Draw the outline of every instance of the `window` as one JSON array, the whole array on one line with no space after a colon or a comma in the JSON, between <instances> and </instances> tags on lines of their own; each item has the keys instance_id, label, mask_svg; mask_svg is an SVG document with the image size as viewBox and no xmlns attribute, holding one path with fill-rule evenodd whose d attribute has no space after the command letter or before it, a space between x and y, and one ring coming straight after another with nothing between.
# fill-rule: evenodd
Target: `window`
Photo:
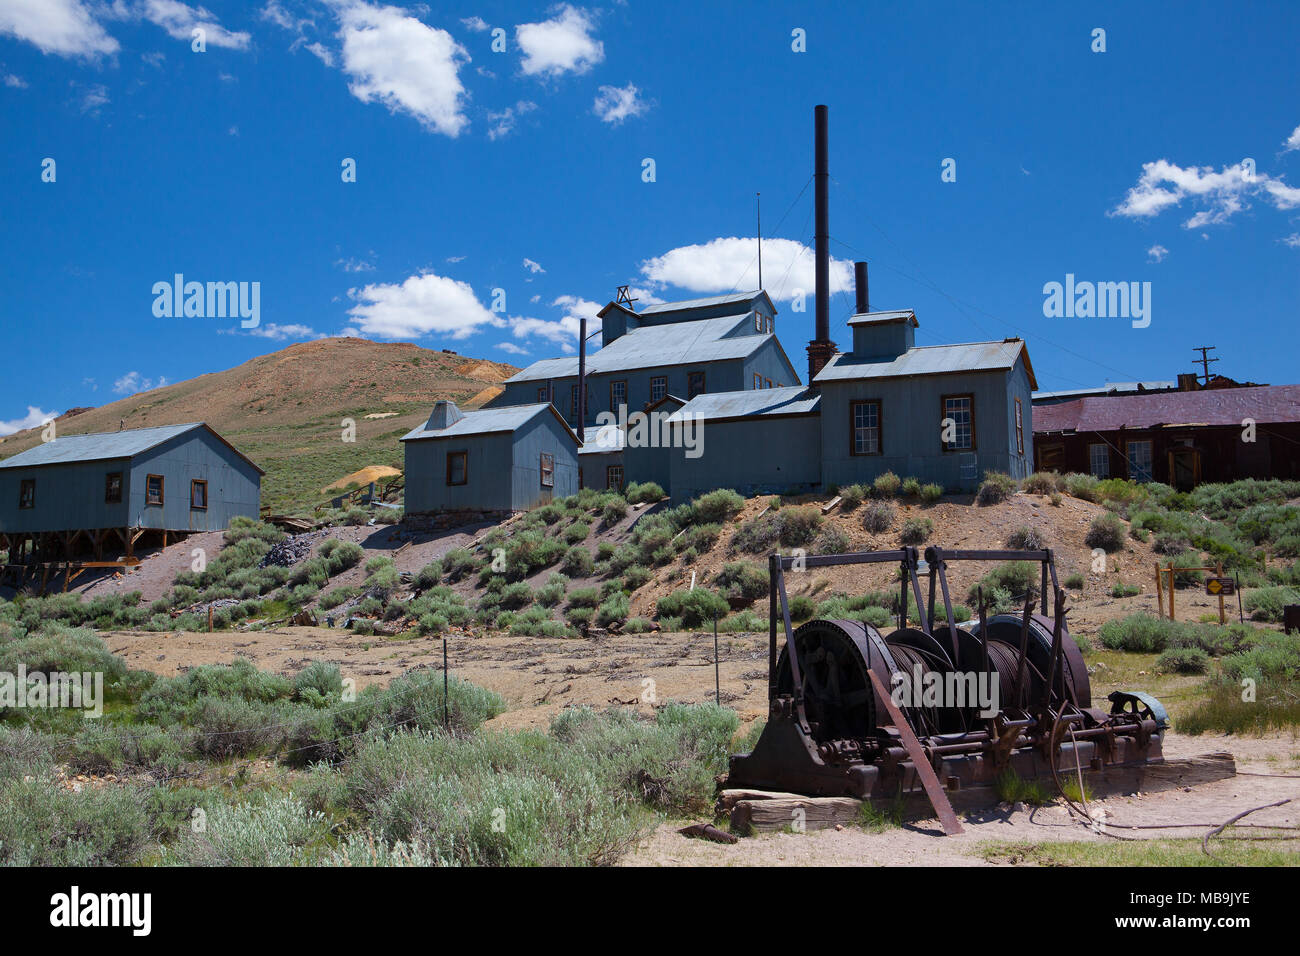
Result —
<instances>
[{"instance_id":1,"label":"window","mask_svg":"<svg viewBox=\"0 0 1300 956\"><path fill-rule=\"evenodd\" d=\"M149 474L146 480L146 505L162 505L164 502L164 476Z\"/></svg>"},{"instance_id":2,"label":"window","mask_svg":"<svg viewBox=\"0 0 1300 956\"><path fill-rule=\"evenodd\" d=\"M761 312L755 311L754 318L755 332L762 333L764 329L764 317Z\"/></svg>"},{"instance_id":3,"label":"window","mask_svg":"<svg viewBox=\"0 0 1300 956\"><path fill-rule=\"evenodd\" d=\"M447 454L446 467L446 482L447 486L465 485L467 481L467 451L454 451Z\"/></svg>"},{"instance_id":4,"label":"window","mask_svg":"<svg viewBox=\"0 0 1300 956\"><path fill-rule=\"evenodd\" d=\"M706 377L704 371L693 371L688 374L688 400L706 391L705 383Z\"/></svg>"},{"instance_id":5,"label":"window","mask_svg":"<svg viewBox=\"0 0 1300 956\"><path fill-rule=\"evenodd\" d=\"M1014 401L1015 429L1016 436L1017 452L1020 454L1024 454L1023 412L1021 399L1017 397Z\"/></svg>"},{"instance_id":6,"label":"window","mask_svg":"<svg viewBox=\"0 0 1300 956\"><path fill-rule=\"evenodd\" d=\"M661 400L666 394L666 376L656 376L651 378L650 383L650 400L652 403Z\"/></svg>"},{"instance_id":7,"label":"window","mask_svg":"<svg viewBox=\"0 0 1300 956\"><path fill-rule=\"evenodd\" d=\"M550 402L549 387L544 385L539 387L537 393L537 401L540 403L545 403Z\"/></svg>"},{"instance_id":8,"label":"window","mask_svg":"<svg viewBox=\"0 0 1300 956\"><path fill-rule=\"evenodd\" d=\"M773 387L771 378L767 378L765 381L765 388L770 389Z\"/></svg>"},{"instance_id":9,"label":"window","mask_svg":"<svg viewBox=\"0 0 1300 956\"><path fill-rule=\"evenodd\" d=\"M20 484L19 509L29 509L34 508L35 500L35 479L23 479Z\"/></svg>"},{"instance_id":10,"label":"window","mask_svg":"<svg viewBox=\"0 0 1300 956\"><path fill-rule=\"evenodd\" d=\"M624 469L622 465L609 465L606 469L606 489L619 490L623 489Z\"/></svg>"},{"instance_id":11,"label":"window","mask_svg":"<svg viewBox=\"0 0 1300 956\"><path fill-rule=\"evenodd\" d=\"M627 384L625 380L611 381L610 386L610 410L617 415L620 408L626 406L627 402Z\"/></svg>"},{"instance_id":12,"label":"window","mask_svg":"<svg viewBox=\"0 0 1300 956\"><path fill-rule=\"evenodd\" d=\"M105 503L120 503L122 500L122 488L123 472L112 472L105 475Z\"/></svg>"},{"instance_id":13,"label":"window","mask_svg":"<svg viewBox=\"0 0 1300 956\"><path fill-rule=\"evenodd\" d=\"M941 439L945 451L960 450L971 450L975 449L974 433L973 394L944 396L941 399L942 418Z\"/></svg>"},{"instance_id":14,"label":"window","mask_svg":"<svg viewBox=\"0 0 1300 956\"><path fill-rule=\"evenodd\" d=\"M1035 450L1038 460L1038 471L1061 471L1064 463L1064 445L1060 443L1046 445L1035 443Z\"/></svg>"},{"instance_id":15,"label":"window","mask_svg":"<svg viewBox=\"0 0 1300 956\"><path fill-rule=\"evenodd\" d=\"M542 487L554 487L555 482L554 475L554 455L547 453L540 453L540 479Z\"/></svg>"},{"instance_id":16,"label":"window","mask_svg":"<svg viewBox=\"0 0 1300 956\"><path fill-rule=\"evenodd\" d=\"M755 390L762 388L762 377L759 373L754 373L753 378L753 386Z\"/></svg>"},{"instance_id":17,"label":"window","mask_svg":"<svg viewBox=\"0 0 1300 956\"><path fill-rule=\"evenodd\" d=\"M208 505L208 496L207 481L195 479L191 481L191 509L200 510L206 510Z\"/></svg>"},{"instance_id":18,"label":"window","mask_svg":"<svg viewBox=\"0 0 1300 956\"><path fill-rule=\"evenodd\" d=\"M1090 473L1097 478L1104 479L1109 477L1109 449L1105 443L1091 443L1088 447L1089 453Z\"/></svg>"},{"instance_id":19,"label":"window","mask_svg":"<svg viewBox=\"0 0 1300 956\"><path fill-rule=\"evenodd\" d=\"M1152 441L1146 441L1128 441L1127 446L1127 456L1129 460L1129 478L1139 482L1150 482L1153 477L1152 467L1153 457Z\"/></svg>"},{"instance_id":20,"label":"window","mask_svg":"<svg viewBox=\"0 0 1300 956\"><path fill-rule=\"evenodd\" d=\"M877 401L856 401L850 403L851 441L850 454L856 456L881 454L881 442L880 421L881 403Z\"/></svg>"}]
</instances>

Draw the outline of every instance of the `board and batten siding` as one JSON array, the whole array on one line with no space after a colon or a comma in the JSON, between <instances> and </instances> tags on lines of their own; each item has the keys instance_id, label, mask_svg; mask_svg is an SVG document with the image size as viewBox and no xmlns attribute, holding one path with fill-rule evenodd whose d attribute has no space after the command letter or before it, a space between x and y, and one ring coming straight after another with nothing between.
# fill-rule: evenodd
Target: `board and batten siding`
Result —
<instances>
[{"instance_id":1,"label":"board and batten siding","mask_svg":"<svg viewBox=\"0 0 1300 956\"><path fill-rule=\"evenodd\" d=\"M1003 370L827 382L821 385L822 481L828 486L868 482L888 470L902 477L914 476L924 483L936 482L949 491L970 491L976 489L985 471L1022 472L1028 459L1015 453L1012 392L1012 375ZM946 451L941 441L942 397L965 394L973 396L974 416L974 449ZM881 454L853 456L850 403L865 400L881 402ZM1028 391L1022 397L1026 422L1026 451L1030 449Z\"/></svg>"},{"instance_id":2,"label":"board and batten siding","mask_svg":"<svg viewBox=\"0 0 1300 956\"><path fill-rule=\"evenodd\" d=\"M139 454L132 459L127 493L129 526L154 529L200 531L225 530L233 517L242 516L258 519L260 503L260 475L247 460L203 429L196 429ZM146 500L146 482L149 474L160 475L164 478L163 504L148 504ZM191 508L191 481L207 480L207 508Z\"/></svg>"},{"instance_id":3,"label":"board and batten siding","mask_svg":"<svg viewBox=\"0 0 1300 956\"><path fill-rule=\"evenodd\" d=\"M0 532L32 533L136 527L154 530L185 531L224 530L235 516L259 517L260 475L253 465L205 429L195 429L129 458L80 461L0 469ZM145 487L148 474L164 476L163 505L145 504ZM190 484L195 478L208 481L208 509L190 509ZM106 477L112 472L123 473L121 502L106 502ZM18 509L22 480L36 480L35 508Z\"/></svg>"},{"instance_id":4,"label":"board and batten siding","mask_svg":"<svg viewBox=\"0 0 1300 956\"><path fill-rule=\"evenodd\" d=\"M718 488L728 488L746 496L765 493L802 493L814 490L821 484L820 435L817 415L768 416L726 420L706 420L698 425L702 454L697 458L687 458L684 448L676 447L666 450L670 465L670 483L666 487L675 500L685 501Z\"/></svg>"},{"instance_id":5,"label":"board and batten siding","mask_svg":"<svg viewBox=\"0 0 1300 956\"><path fill-rule=\"evenodd\" d=\"M405 442L406 513L430 513L442 510L476 510L493 511L524 510L577 492L577 457L574 439L549 411L526 422L517 431L415 439ZM447 485L447 456L456 452L466 452L467 482L462 485ZM540 455L543 451L555 455L555 487L541 487Z\"/></svg>"}]
</instances>

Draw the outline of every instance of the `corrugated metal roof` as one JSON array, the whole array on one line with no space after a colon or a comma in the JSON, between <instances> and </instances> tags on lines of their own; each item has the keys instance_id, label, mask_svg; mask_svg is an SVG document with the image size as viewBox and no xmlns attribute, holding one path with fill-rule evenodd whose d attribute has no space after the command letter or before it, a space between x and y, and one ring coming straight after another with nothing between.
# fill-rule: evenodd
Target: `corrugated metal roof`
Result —
<instances>
[{"instance_id":1,"label":"corrugated metal roof","mask_svg":"<svg viewBox=\"0 0 1300 956\"><path fill-rule=\"evenodd\" d=\"M717 420L737 418L808 414L818 412L821 395L802 386L700 394L672 415L668 421L679 421L691 417L704 420Z\"/></svg>"},{"instance_id":2,"label":"corrugated metal roof","mask_svg":"<svg viewBox=\"0 0 1300 956\"><path fill-rule=\"evenodd\" d=\"M202 423L183 424L79 435L63 435L22 452L0 462L0 468L35 466L78 462L129 458L196 428L207 427Z\"/></svg>"},{"instance_id":3,"label":"corrugated metal roof","mask_svg":"<svg viewBox=\"0 0 1300 956\"><path fill-rule=\"evenodd\" d=\"M837 353L819 373L814 381L821 382L875 378L932 375L973 371L992 371L1012 368L1024 347L1023 341L1017 339L1007 341L916 347L891 360L872 360L857 357L850 353Z\"/></svg>"},{"instance_id":4,"label":"corrugated metal roof","mask_svg":"<svg viewBox=\"0 0 1300 956\"><path fill-rule=\"evenodd\" d=\"M589 454L607 454L624 451L626 444L626 436L622 429L615 425L610 425L597 428L588 427L585 431L587 441L579 448L578 455Z\"/></svg>"},{"instance_id":5,"label":"corrugated metal roof","mask_svg":"<svg viewBox=\"0 0 1300 956\"><path fill-rule=\"evenodd\" d=\"M896 322L909 321L913 328L919 326L912 309L854 314L846 323L850 326L889 324Z\"/></svg>"},{"instance_id":6,"label":"corrugated metal roof","mask_svg":"<svg viewBox=\"0 0 1300 956\"><path fill-rule=\"evenodd\" d=\"M1248 418L1260 423L1300 422L1300 385L1267 386L1160 393L1145 395L1123 395L1088 397L1055 405L1035 406L1031 415L1034 433L1115 431L1121 428L1134 429L1184 425L1239 426Z\"/></svg>"},{"instance_id":7,"label":"corrugated metal roof","mask_svg":"<svg viewBox=\"0 0 1300 956\"><path fill-rule=\"evenodd\" d=\"M1144 382L1107 382L1103 385L1089 388L1034 392L1032 396L1034 400L1043 399L1062 398L1072 396L1078 397L1107 395L1121 393L1136 393L1141 391L1170 391L1176 389L1176 381L1146 381Z\"/></svg>"},{"instance_id":8,"label":"corrugated metal roof","mask_svg":"<svg viewBox=\"0 0 1300 956\"><path fill-rule=\"evenodd\" d=\"M642 315L655 314L701 308L709 308L730 303L750 303L756 298L764 294L761 290L753 291L656 304L647 306L640 310L637 314Z\"/></svg>"},{"instance_id":9,"label":"corrugated metal roof","mask_svg":"<svg viewBox=\"0 0 1300 956\"><path fill-rule=\"evenodd\" d=\"M755 333L750 311L726 316L636 328L621 336L609 345L587 357L587 374L593 374L742 358L749 356L776 335ZM578 369L577 356L537 361L506 380L507 384L576 376Z\"/></svg>"},{"instance_id":10,"label":"corrugated metal roof","mask_svg":"<svg viewBox=\"0 0 1300 956\"><path fill-rule=\"evenodd\" d=\"M536 416L553 407L548 403L533 404L476 410L462 413L462 417L446 428L429 430L426 423L403 436L400 441L415 440L425 438L439 438L514 431Z\"/></svg>"}]
</instances>

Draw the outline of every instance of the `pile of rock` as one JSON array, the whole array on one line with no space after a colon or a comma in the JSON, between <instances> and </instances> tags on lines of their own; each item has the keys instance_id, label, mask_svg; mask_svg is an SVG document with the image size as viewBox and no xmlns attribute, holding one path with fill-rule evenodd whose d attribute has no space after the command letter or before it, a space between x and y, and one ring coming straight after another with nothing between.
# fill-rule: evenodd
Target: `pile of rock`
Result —
<instances>
[{"instance_id":1,"label":"pile of rock","mask_svg":"<svg viewBox=\"0 0 1300 956\"><path fill-rule=\"evenodd\" d=\"M306 558L312 549L314 535L308 534L288 536L285 540L272 546L260 563L260 567L265 568L272 565L287 567L293 565Z\"/></svg>"}]
</instances>

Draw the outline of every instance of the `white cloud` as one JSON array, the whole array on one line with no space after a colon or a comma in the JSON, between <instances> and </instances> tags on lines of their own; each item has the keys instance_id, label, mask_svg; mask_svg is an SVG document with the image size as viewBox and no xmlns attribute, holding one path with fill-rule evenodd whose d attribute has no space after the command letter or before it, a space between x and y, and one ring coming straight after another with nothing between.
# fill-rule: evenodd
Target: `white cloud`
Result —
<instances>
[{"instance_id":1,"label":"white cloud","mask_svg":"<svg viewBox=\"0 0 1300 956\"><path fill-rule=\"evenodd\" d=\"M506 322L479 303L469 284L429 272L409 277L400 284L370 284L359 290L349 290L349 296L358 303L347 312L361 333L389 339L415 338L427 334L441 335L454 339L464 339L485 327L503 327Z\"/></svg>"},{"instance_id":2,"label":"white cloud","mask_svg":"<svg viewBox=\"0 0 1300 956\"><path fill-rule=\"evenodd\" d=\"M1249 206L1247 200L1253 197L1262 197L1280 211L1300 206L1300 190L1266 174L1254 170L1244 162L1226 166L1216 173L1212 167L1182 167L1162 159L1143 165L1142 175L1118 206L1109 211L1107 215L1131 218L1153 218L1169 208L1178 206L1185 200L1202 205L1183 225L1188 229L1197 229L1209 225L1221 225Z\"/></svg>"},{"instance_id":3,"label":"white cloud","mask_svg":"<svg viewBox=\"0 0 1300 956\"><path fill-rule=\"evenodd\" d=\"M489 29L488 23L478 16L472 16L467 18L462 18L460 22L464 27L472 32L483 32Z\"/></svg>"},{"instance_id":4,"label":"white cloud","mask_svg":"<svg viewBox=\"0 0 1300 956\"><path fill-rule=\"evenodd\" d=\"M656 288L667 285L697 293L722 294L738 289L748 290L757 286L757 242L755 238L720 237L703 244L679 247L641 263L641 272ZM815 257L812 250L797 241L773 238L763 240L763 261L766 291L776 301L788 301L798 289L810 296L815 292ZM852 290L852 269L849 261L832 258L830 264L830 292Z\"/></svg>"},{"instance_id":5,"label":"white cloud","mask_svg":"<svg viewBox=\"0 0 1300 956\"><path fill-rule=\"evenodd\" d=\"M242 50L249 49L250 35L244 31L235 32L222 27L211 13L202 7L194 8L176 0L144 0L129 9L131 13L160 27L174 39L191 42L195 28L203 29L205 45L223 48Z\"/></svg>"},{"instance_id":6,"label":"white cloud","mask_svg":"<svg viewBox=\"0 0 1300 956\"><path fill-rule=\"evenodd\" d=\"M119 43L108 34L82 0L5 0L0 6L0 35L10 35L30 43L45 53L68 57L96 58L101 55L116 53L119 49Z\"/></svg>"},{"instance_id":7,"label":"white cloud","mask_svg":"<svg viewBox=\"0 0 1300 956\"><path fill-rule=\"evenodd\" d=\"M494 141L512 132L519 118L537 109L537 104L531 101L522 100L500 112L488 112L487 117L491 125L488 131L488 138Z\"/></svg>"},{"instance_id":8,"label":"white cloud","mask_svg":"<svg viewBox=\"0 0 1300 956\"><path fill-rule=\"evenodd\" d=\"M112 388L115 393L124 395L150 391L167 385L167 379L161 375L155 380L142 376L140 372L132 370L116 380Z\"/></svg>"},{"instance_id":9,"label":"white cloud","mask_svg":"<svg viewBox=\"0 0 1300 956\"><path fill-rule=\"evenodd\" d=\"M1300 248L1300 233L1294 233L1289 236L1279 240L1286 245L1292 248Z\"/></svg>"},{"instance_id":10,"label":"white cloud","mask_svg":"<svg viewBox=\"0 0 1300 956\"><path fill-rule=\"evenodd\" d=\"M1168 254L1168 249L1160 244L1156 244L1147 250L1148 260L1160 264Z\"/></svg>"},{"instance_id":11,"label":"white cloud","mask_svg":"<svg viewBox=\"0 0 1300 956\"><path fill-rule=\"evenodd\" d=\"M452 264L458 263L465 260L468 257L464 255L459 255L457 256L451 256L447 257L445 261Z\"/></svg>"},{"instance_id":12,"label":"white cloud","mask_svg":"<svg viewBox=\"0 0 1300 956\"><path fill-rule=\"evenodd\" d=\"M552 305L560 309L563 314L558 320L546 320L528 317L510 318L510 327L515 338L520 339L541 338L557 344L564 353L575 353L581 329L581 318L588 318L588 336L601 327L601 321L597 315L602 306L595 302L570 295L563 295L553 301ZM599 346L597 341L588 343L589 349Z\"/></svg>"},{"instance_id":13,"label":"white cloud","mask_svg":"<svg viewBox=\"0 0 1300 956\"><path fill-rule=\"evenodd\" d=\"M96 116L100 113L101 109L111 101L106 87L98 84L90 87L82 94L79 105L83 113Z\"/></svg>"},{"instance_id":14,"label":"white cloud","mask_svg":"<svg viewBox=\"0 0 1300 956\"><path fill-rule=\"evenodd\" d=\"M20 89L28 88L27 82L20 77L14 74L6 74L3 79L4 85L11 88Z\"/></svg>"},{"instance_id":15,"label":"white cloud","mask_svg":"<svg viewBox=\"0 0 1300 956\"><path fill-rule=\"evenodd\" d=\"M469 124L463 110L466 93L458 75L461 64L470 60L468 53L444 30L430 27L396 7L353 2L339 10L343 70L352 78L348 89L362 102L380 102L393 113L406 112L418 120L425 128L454 138Z\"/></svg>"},{"instance_id":16,"label":"white cloud","mask_svg":"<svg viewBox=\"0 0 1300 956\"><path fill-rule=\"evenodd\" d=\"M523 53L521 68L524 75L554 77L566 73L583 74L605 58L603 44L592 36L594 25L591 15L585 10L564 4L555 9L555 14L550 20L516 25L516 41Z\"/></svg>"},{"instance_id":17,"label":"white cloud","mask_svg":"<svg viewBox=\"0 0 1300 956\"><path fill-rule=\"evenodd\" d=\"M649 104L640 97L638 88L630 82L626 87L600 86L592 109L603 122L618 126L627 118L643 115L649 108Z\"/></svg>"},{"instance_id":18,"label":"white cloud","mask_svg":"<svg viewBox=\"0 0 1300 956\"><path fill-rule=\"evenodd\" d=\"M1297 126L1295 130L1289 136L1284 145L1287 152L1291 151L1300 150L1300 126Z\"/></svg>"},{"instance_id":19,"label":"white cloud","mask_svg":"<svg viewBox=\"0 0 1300 956\"><path fill-rule=\"evenodd\" d=\"M39 426L58 416L59 412L46 412L35 406L28 406L27 415L8 421L0 421L0 437L7 436L23 430Z\"/></svg>"},{"instance_id":20,"label":"white cloud","mask_svg":"<svg viewBox=\"0 0 1300 956\"><path fill-rule=\"evenodd\" d=\"M547 271L539 264L535 261L525 257L522 262L523 267L533 274L544 273Z\"/></svg>"},{"instance_id":21,"label":"white cloud","mask_svg":"<svg viewBox=\"0 0 1300 956\"><path fill-rule=\"evenodd\" d=\"M341 268L343 271L352 273L374 271L375 265L367 260L350 257L346 259L341 258L335 261L335 266Z\"/></svg>"},{"instance_id":22,"label":"white cloud","mask_svg":"<svg viewBox=\"0 0 1300 956\"><path fill-rule=\"evenodd\" d=\"M332 51L331 51L318 41L305 44L305 48L319 59L327 66L333 68L336 64L336 60Z\"/></svg>"},{"instance_id":23,"label":"white cloud","mask_svg":"<svg viewBox=\"0 0 1300 956\"><path fill-rule=\"evenodd\" d=\"M265 338L277 341L294 340L303 340L318 339L326 336L303 324L289 324L281 325L274 323L268 323L246 330L231 330L235 331L243 331L252 336Z\"/></svg>"},{"instance_id":24,"label":"white cloud","mask_svg":"<svg viewBox=\"0 0 1300 956\"><path fill-rule=\"evenodd\" d=\"M507 342L498 343L495 347L512 355L523 356L530 355L529 351L513 343Z\"/></svg>"}]
</instances>

